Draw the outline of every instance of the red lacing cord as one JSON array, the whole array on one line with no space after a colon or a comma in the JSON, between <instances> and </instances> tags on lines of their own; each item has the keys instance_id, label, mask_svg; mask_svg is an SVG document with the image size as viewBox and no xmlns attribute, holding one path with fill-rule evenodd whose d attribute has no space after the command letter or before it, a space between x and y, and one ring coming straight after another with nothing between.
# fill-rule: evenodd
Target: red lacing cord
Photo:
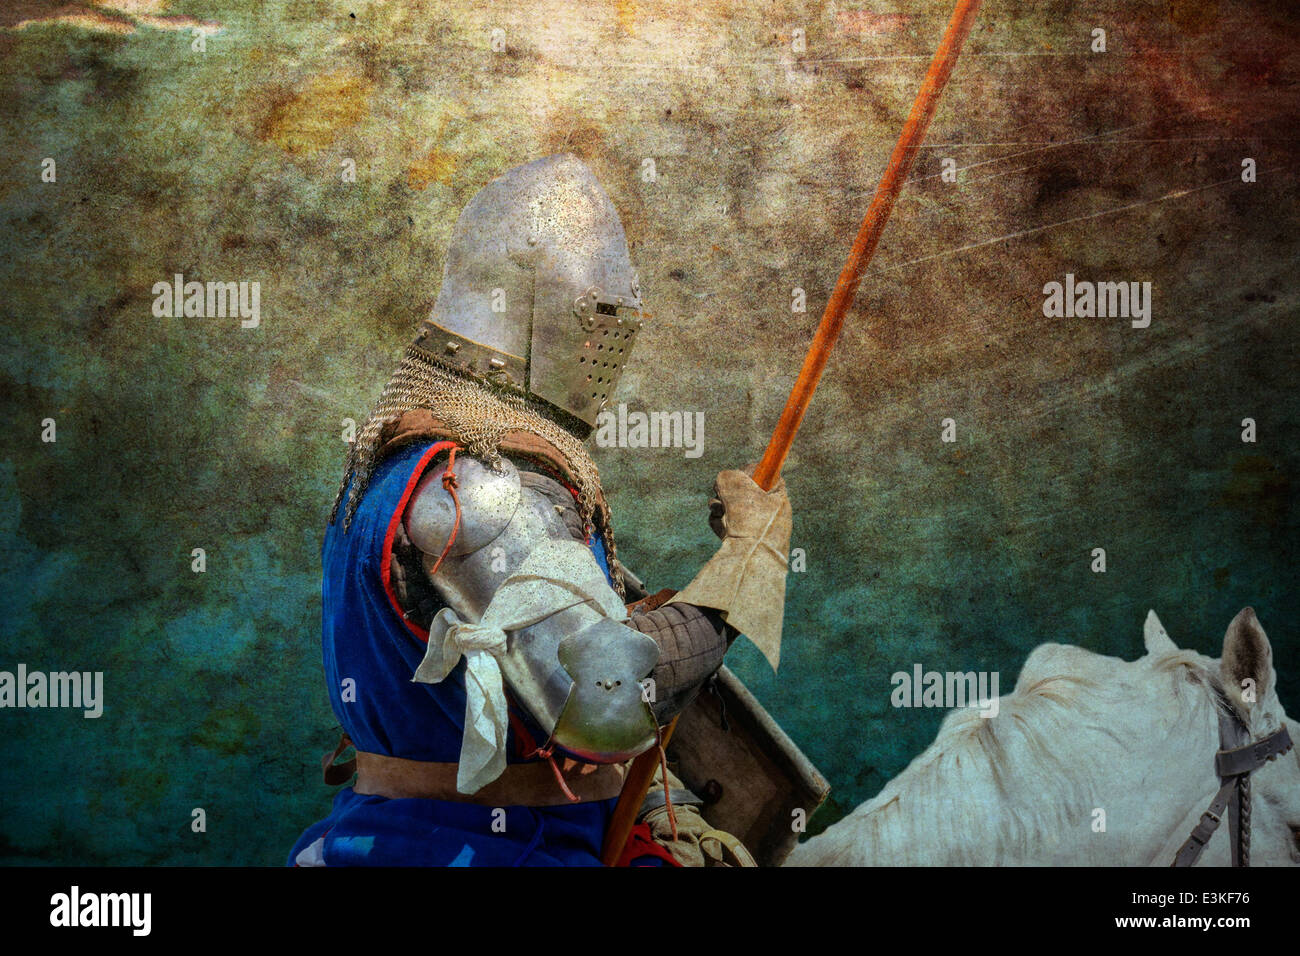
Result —
<instances>
[{"instance_id":1,"label":"red lacing cord","mask_svg":"<svg viewBox=\"0 0 1300 956\"><path fill-rule=\"evenodd\" d=\"M554 757L554 745L552 744L543 749L535 749L534 754L547 760L554 774L559 786L569 801L575 803L580 802L580 798L570 789Z\"/></svg>"},{"instance_id":2,"label":"red lacing cord","mask_svg":"<svg viewBox=\"0 0 1300 956\"><path fill-rule=\"evenodd\" d=\"M508 711L509 720L515 731L521 757L526 760L535 757L540 757L548 761L555 776L558 784L570 802L580 802L580 798L569 788L554 758L554 744L549 741L546 747L540 747L535 744L532 737L515 713L512 707ZM525 740L528 746L523 745Z\"/></svg>"},{"instance_id":3,"label":"red lacing cord","mask_svg":"<svg viewBox=\"0 0 1300 956\"><path fill-rule=\"evenodd\" d=\"M534 746L531 751L524 754L525 760L535 756L543 758L549 763L558 784L568 800L575 803L580 802L580 798L574 794L567 784L554 756L555 745L548 740L547 745L543 747Z\"/></svg>"},{"instance_id":4,"label":"red lacing cord","mask_svg":"<svg viewBox=\"0 0 1300 956\"><path fill-rule=\"evenodd\" d=\"M452 530L448 540L434 566L428 573L429 577L434 576L449 553L456 539L461 519L461 507L457 493L458 483L458 478L454 471L454 465L457 448L454 444L450 449L447 467L441 479L443 487L450 493L455 507L455 516Z\"/></svg>"}]
</instances>

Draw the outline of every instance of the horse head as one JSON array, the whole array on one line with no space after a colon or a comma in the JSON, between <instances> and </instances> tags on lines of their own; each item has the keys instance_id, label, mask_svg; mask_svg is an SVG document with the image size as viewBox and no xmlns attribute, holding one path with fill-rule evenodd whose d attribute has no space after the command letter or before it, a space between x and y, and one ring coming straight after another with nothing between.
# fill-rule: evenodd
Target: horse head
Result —
<instances>
[{"instance_id":1,"label":"horse head","mask_svg":"<svg viewBox=\"0 0 1300 956\"><path fill-rule=\"evenodd\" d=\"M794 850L786 865L1169 865L1222 786L1216 766L1222 716L1248 741L1265 740L1285 724L1293 740L1300 742L1300 726L1288 719L1278 698L1271 645L1252 609L1246 608L1228 626L1219 661L1175 646L1152 611L1145 624L1146 655L1131 663L1068 645L1043 644L1030 653L1012 693L1001 698L991 717L968 708L956 708L946 718L934 743L868 802ZM1251 865L1300 864L1300 747L1261 764L1250 776ZM1227 865L1231 860L1229 825L1206 842L1200 865Z\"/></svg>"}]
</instances>

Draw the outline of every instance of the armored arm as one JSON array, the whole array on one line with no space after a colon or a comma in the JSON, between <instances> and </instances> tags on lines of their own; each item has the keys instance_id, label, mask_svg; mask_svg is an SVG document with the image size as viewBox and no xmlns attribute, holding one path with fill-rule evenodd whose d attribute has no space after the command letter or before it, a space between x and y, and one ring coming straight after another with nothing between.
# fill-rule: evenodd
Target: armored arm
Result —
<instances>
[{"instance_id":1,"label":"armored arm","mask_svg":"<svg viewBox=\"0 0 1300 956\"><path fill-rule=\"evenodd\" d=\"M598 763L620 762L647 749L656 739L655 717L642 695L641 681L650 674L660 655L656 642L626 624L627 612L586 544L574 539L554 501L506 460L496 469L469 457L455 461L455 480L444 481L447 465L434 465L420 480L404 515L404 528L443 607L430 623L428 650L415 678L434 684L444 679L463 655L467 660L467 684L486 701L487 724L496 727L496 752L503 746L504 684L552 743L581 759ZM467 710L466 740L470 740L471 716Z\"/></svg>"},{"instance_id":2,"label":"armored arm","mask_svg":"<svg viewBox=\"0 0 1300 956\"><path fill-rule=\"evenodd\" d=\"M628 624L654 637L662 652L655 673L655 714L662 725L687 706L701 685L720 668L726 649L739 633L745 633L763 652L775 669L779 654L792 510L782 481L770 492L763 492L744 471L721 471L715 484L715 496L710 502L710 525L722 542L718 551L684 590L648 612L633 615Z\"/></svg>"},{"instance_id":3,"label":"armored arm","mask_svg":"<svg viewBox=\"0 0 1300 956\"><path fill-rule=\"evenodd\" d=\"M719 611L686 604L666 604L650 599L645 610L633 609L626 625L654 639L659 648L659 659L650 675L651 703L658 724L665 725L688 705L704 684L720 668L727 648L738 633L726 625ZM543 474L522 470L519 474L522 486L544 497L551 504L570 536L577 541L584 541L583 524L571 493L558 482ZM640 582L632 578L632 585L640 591Z\"/></svg>"},{"instance_id":4,"label":"armored arm","mask_svg":"<svg viewBox=\"0 0 1300 956\"><path fill-rule=\"evenodd\" d=\"M443 550L455 521L455 505L442 485L443 468L432 469L416 487L395 543L391 578L400 592L408 594L417 621L445 604L470 617L487 605L506 576L505 568L518 564L517 550L535 547L536 541L521 541L516 533L501 537L512 526L528 525L548 539L584 542L583 525L570 491L546 475L509 466L499 474L472 460L461 459L456 466L462 511L461 525L443 566L431 580L427 574ZM727 627L718 611L677 603L631 613L624 627L653 640L658 652L652 671L633 678L638 683L648 675L655 723L665 724L691 701L705 681L716 672L735 631ZM562 704L571 681L561 674L544 696L550 704L524 702L535 717ZM520 698L528 694L533 681L514 682L504 667L508 683ZM418 556L418 566L412 567L411 555Z\"/></svg>"}]
</instances>

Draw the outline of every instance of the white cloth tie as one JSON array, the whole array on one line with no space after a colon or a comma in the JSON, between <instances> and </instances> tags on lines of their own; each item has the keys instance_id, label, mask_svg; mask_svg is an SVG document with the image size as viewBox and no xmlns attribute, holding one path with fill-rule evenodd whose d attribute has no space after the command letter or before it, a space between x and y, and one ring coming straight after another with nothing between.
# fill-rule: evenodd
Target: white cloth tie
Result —
<instances>
[{"instance_id":1,"label":"white cloth tie","mask_svg":"<svg viewBox=\"0 0 1300 956\"><path fill-rule=\"evenodd\" d=\"M445 679L461 660L465 659L466 708L456 790L471 795L497 778L505 770L508 710L499 659L509 650L508 632L524 629L561 611L586 603L604 616L617 621L627 620L626 610L587 546L575 541L547 540L534 549L515 572L506 578L477 622L462 619L452 608L442 609L430 624L427 651L412 680L435 685Z\"/></svg>"}]
</instances>

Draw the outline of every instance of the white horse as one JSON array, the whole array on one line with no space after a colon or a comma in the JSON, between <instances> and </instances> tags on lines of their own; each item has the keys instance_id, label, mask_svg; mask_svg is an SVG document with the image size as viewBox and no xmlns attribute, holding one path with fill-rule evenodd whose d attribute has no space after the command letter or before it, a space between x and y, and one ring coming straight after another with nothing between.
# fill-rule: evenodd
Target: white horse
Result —
<instances>
[{"instance_id":1,"label":"white horse","mask_svg":"<svg viewBox=\"0 0 1300 956\"><path fill-rule=\"evenodd\" d=\"M1218 687L1228 696L1255 740L1277 730L1285 720L1292 739L1300 745L1300 725L1287 718L1277 697L1271 646L1252 609L1246 607L1228 626L1220 661L1177 648L1152 611L1145 624L1146 655L1131 663L1074 647L1047 643L1033 650L1011 694L1002 698L994 718L966 708L948 714L934 743L872 799L822 833L797 846L785 865L1169 865L1220 787L1213 760L1220 745ZM1300 864L1300 750L1298 746L1252 773L1251 865ZM1231 860L1227 818L1206 847L1198 866L1228 865Z\"/></svg>"}]
</instances>

